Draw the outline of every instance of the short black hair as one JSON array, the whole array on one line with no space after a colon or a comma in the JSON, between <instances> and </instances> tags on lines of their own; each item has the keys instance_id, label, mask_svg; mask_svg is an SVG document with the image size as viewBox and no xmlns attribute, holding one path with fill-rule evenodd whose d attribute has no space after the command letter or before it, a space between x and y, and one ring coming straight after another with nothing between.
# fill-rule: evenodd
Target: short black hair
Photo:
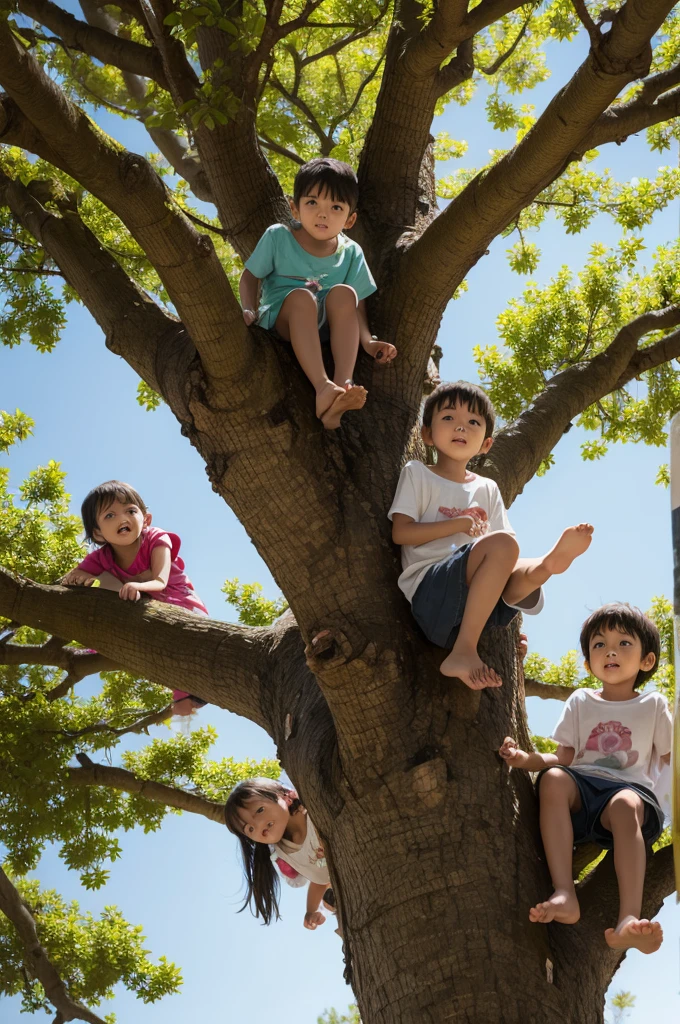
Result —
<instances>
[{"instance_id":1,"label":"short black hair","mask_svg":"<svg viewBox=\"0 0 680 1024\"><path fill-rule=\"evenodd\" d=\"M86 540L95 543L102 543L95 540L93 534L97 526L97 518L100 512L109 507L116 500L125 503L135 504L146 515L147 508L138 492L128 484L118 480L110 480L99 485L91 490L83 501L81 508L81 515L83 522Z\"/></svg>"},{"instance_id":2,"label":"short black hair","mask_svg":"<svg viewBox=\"0 0 680 1024\"><path fill-rule=\"evenodd\" d=\"M590 654L589 644L593 636L604 628L617 630L638 638L641 643L643 658L652 652L655 656L655 662L652 669L639 671L634 684L634 689L640 688L653 676L659 666L660 652L660 636L656 625L639 609L628 604L616 602L605 605L593 612L583 624L580 636L581 649L585 659L589 662Z\"/></svg>"},{"instance_id":3,"label":"short black hair","mask_svg":"<svg viewBox=\"0 0 680 1024\"><path fill-rule=\"evenodd\" d=\"M330 157L315 158L304 164L297 173L294 183L294 202L298 207L303 196L310 194L310 190L316 188L319 194L325 192L329 193L333 201L348 203L351 213L355 211L358 205L359 189L356 173L350 165Z\"/></svg>"},{"instance_id":4,"label":"short black hair","mask_svg":"<svg viewBox=\"0 0 680 1024\"><path fill-rule=\"evenodd\" d=\"M452 408L459 404L466 404L470 411L484 417L486 422L486 429L485 438L492 436L495 424L495 410L488 396L482 388L473 383L460 380L452 383L442 383L430 394L425 403L422 416L423 426L431 428L434 413L444 408Z\"/></svg>"}]
</instances>

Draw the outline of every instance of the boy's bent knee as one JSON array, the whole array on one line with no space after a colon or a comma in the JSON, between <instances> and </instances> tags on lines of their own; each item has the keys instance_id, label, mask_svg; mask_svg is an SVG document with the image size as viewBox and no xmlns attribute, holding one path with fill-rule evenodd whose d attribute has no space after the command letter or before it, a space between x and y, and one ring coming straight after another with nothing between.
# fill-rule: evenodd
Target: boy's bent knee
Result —
<instances>
[{"instance_id":1,"label":"boy's bent knee","mask_svg":"<svg viewBox=\"0 0 680 1024\"><path fill-rule=\"evenodd\" d=\"M554 792L558 791L571 792L576 785L570 774L557 767L547 769L541 775L540 779L539 792L546 790Z\"/></svg>"},{"instance_id":2,"label":"boy's bent knee","mask_svg":"<svg viewBox=\"0 0 680 1024\"><path fill-rule=\"evenodd\" d=\"M612 796L607 805L607 809L611 815L624 817L627 816L639 816L643 809L643 800L634 790L620 790Z\"/></svg>"},{"instance_id":3,"label":"boy's bent knee","mask_svg":"<svg viewBox=\"0 0 680 1024\"><path fill-rule=\"evenodd\" d=\"M358 304L358 299L356 291L350 286L345 284L338 284L331 287L326 297L326 308L332 308L346 307L352 309L356 309Z\"/></svg>"},{"instance_id":4,"label":"boy's bent knee","mask_svg":"<svg viewBox=\"0 0 680 1024\"><path fill-rule=\"evenodd\" d=\"M317 315L317 305L315 296L306 288L297 288L289 292L282 303L281 310L290 313L294 311L308 311L315 316Z\"/></svg>"},{"instance_id":5,"label":"boy's bent knee","mask_svg":"<svg viewBox=\"0 0 680 1024\"><path fill-rule=\"evenodd\" d=\"M499 531L488 535L482 539L488 549L498 556L501 556L516 560L519 554L519 546L514 536L504 531Z\"/></svg>"}]
</instances>

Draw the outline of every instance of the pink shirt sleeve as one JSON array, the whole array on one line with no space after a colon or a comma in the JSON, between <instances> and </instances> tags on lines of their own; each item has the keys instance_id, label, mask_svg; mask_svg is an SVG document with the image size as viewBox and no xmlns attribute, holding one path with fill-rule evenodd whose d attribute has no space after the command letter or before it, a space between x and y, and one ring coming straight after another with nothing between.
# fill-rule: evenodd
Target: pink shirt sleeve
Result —
<instances>
[{"instance_id":1,"label":"pink shirt sleeve","mask_svg":"<svg viewBox=\"0 0 680 1024\"><path fill-rule=\"evenodd\" d=\"M109 566L107 565L104 557L105 553L102 547L91 552L81 561L77 567L80 570L95 575L99 575L108 570Z\"/></svg>"},{"instance_id":2,"label":"pink shirt sleeve","mask_svg":"<svg viewBox=\"0 0 680 1024\"><path fill-rule=\"evenodd\" d=\"M171 561L175 562L179 553L181 544L180 539L176 534L172 534L152 527L147 530L148 544L148 553L149 557L154 548L158 546L163 546L169 548L171 552Z\"/></svg>"}]
</instances>

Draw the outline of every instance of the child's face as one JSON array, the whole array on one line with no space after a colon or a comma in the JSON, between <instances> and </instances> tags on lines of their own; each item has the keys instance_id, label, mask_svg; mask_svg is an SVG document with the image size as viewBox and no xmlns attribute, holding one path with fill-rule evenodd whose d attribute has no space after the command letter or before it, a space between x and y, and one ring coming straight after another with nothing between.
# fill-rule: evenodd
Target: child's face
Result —
<instances>
[{"instance_id":1,"label":"child's face","mask_svg":"<svg viewBox=\"0 0 680 1024\"><path fill-rule=\"evenodd\" d=\"M303 228L314 238L318 240L326 240L334 238L344 230L349 230L354 224L356 220L356 213L351 213L349 204L338 200L334 200L328 192L319 192L317 186L312 186L311 193L301 196L299 208L292 202L291 206L294 217L301 222Z\"/></svg>"},{"instance_id":2,"label":"child's face","mask_svg":"<svg viewBox=\"0 0 680 1024\"><path fill-rule=\"evenodd\" d=\"M604 626L591 637L589 643L589 658L585 665L597 679L610 685L633 685L640 670L647 671L654 667L655 659L654 652L643 657L641 640L637 636Z\"/></svg>"},{"instance_id":3,"label":"child's face","mask_svg":"<svg viewBox=\"0 0 680 1024\"><path fill-rule=\"evenodd\" d=\"M238 815L243 825L243 834L253 842L267 844L277 844L283 837L290 821L290 813L289 809L290 797L281 795L277 800L255 797L247 801L244 807L238 809Z\"/></svg>"},{"instance_id":4,"label":"child's face","mask_svg":"<svg viewBox=\"0 0 680 1024\"><path fill-rule=\"evenodd\" d=\"M433 414L431 426L421 428L424 442L435 447L439 453L457 462L466 463L480 452L486 453L494 442L491 437L485 438L486 428L485 416L471 411L466 403L459 403L454 406L437 410Z\"/></svg>"},{"instance_id":5,"label":"child's face","mask_svg":"<svg viewBox=\"0 0 680 1024\"><path fill-rule=\"evenodd\" d=\"M143 513L139 507L133 503L120 501L116 498L111 504L97 511L97 527L93 532L94 539L99 543L108 543L114 546L126 547L136 542L139 538L144 527L151 523L151 513Z\"/></svg>"}]
</instances>

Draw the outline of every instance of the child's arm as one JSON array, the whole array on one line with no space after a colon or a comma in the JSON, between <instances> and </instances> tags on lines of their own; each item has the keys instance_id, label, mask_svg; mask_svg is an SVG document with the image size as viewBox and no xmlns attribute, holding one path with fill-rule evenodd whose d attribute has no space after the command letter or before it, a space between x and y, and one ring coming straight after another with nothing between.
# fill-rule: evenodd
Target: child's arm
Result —
<instances>
[{"instance_id":1,"label":"child's arm","mask_svg":"<svg viewBox=\"0 0 680 1024\"><path fill-rule=\"evenodd\" d=\"M393 516L392 537L394 543L401 545L419 546L430 541L436 540L460 533L475 537L481 536L485 531L487 524L474 514L469 514L454 518L431 523L419 523L406 514L395 512Z\"/></svg>"},{"instance_id":2,"label":"child's arm","mask_svg":"<svg viewBox=\"0 0 680 1024\"><path fill-rule=\"evenodd\" d=\"M382 365L386 365L395 358L397 354L396 346L375 338L372 335L368 323L365 300L361 299L358 303L357 314L359 322L360 336L360 342L364 350L378 362Z\"/></svg>"},{"instance_id":3,"label":"child's arm","mask_svg":"<svg viewBox=\"0 0 680 1024\"><path fill-rule=\"evenodd\" d=\"M119 595L121 599L137 600L140 593L153 593L162 591L167 587L171 566L171 549L165 545L159 544L151 551L150 566L152 577L148 582L127 582L120 588Z\"/></svg>"},{"instance_id":4,"label":"child's arm","mask_svg":"<svg viewBox=\"0 0 680 1024\"><path fill-rule=\"evenodd\" d=\"M573 747L558 745L556 753L527 753L519 748L515 740L507 736L498 752L509 767L521 768L526 771L536 771L557 765L570 766L573 760L575 751Z\"/></svg>"},{"instance_id":5,"label":"child's arm","mask_svg":"<svg viewBox=\"0 0 680 1024\"><path fill-rule=\"evenodd\" d=\"M248 327L253 324L257 319L258 291L260 281L249 270L244 269L239 282L239 291L244 321Z\"/></svg>"},{"instance_id":6,"label":"child's arm","mask_svg":"<svg viewBox=\"0 0 680 1024\"><path fill-rule=\"evenodd\" d=\"M324 914L318 909L324 894L329 885L325 884L309 882L307 898L307 908L304 919L304 927L313 930L320 925L324 923L326 919Z\"/></svg>"}]
</instances>

